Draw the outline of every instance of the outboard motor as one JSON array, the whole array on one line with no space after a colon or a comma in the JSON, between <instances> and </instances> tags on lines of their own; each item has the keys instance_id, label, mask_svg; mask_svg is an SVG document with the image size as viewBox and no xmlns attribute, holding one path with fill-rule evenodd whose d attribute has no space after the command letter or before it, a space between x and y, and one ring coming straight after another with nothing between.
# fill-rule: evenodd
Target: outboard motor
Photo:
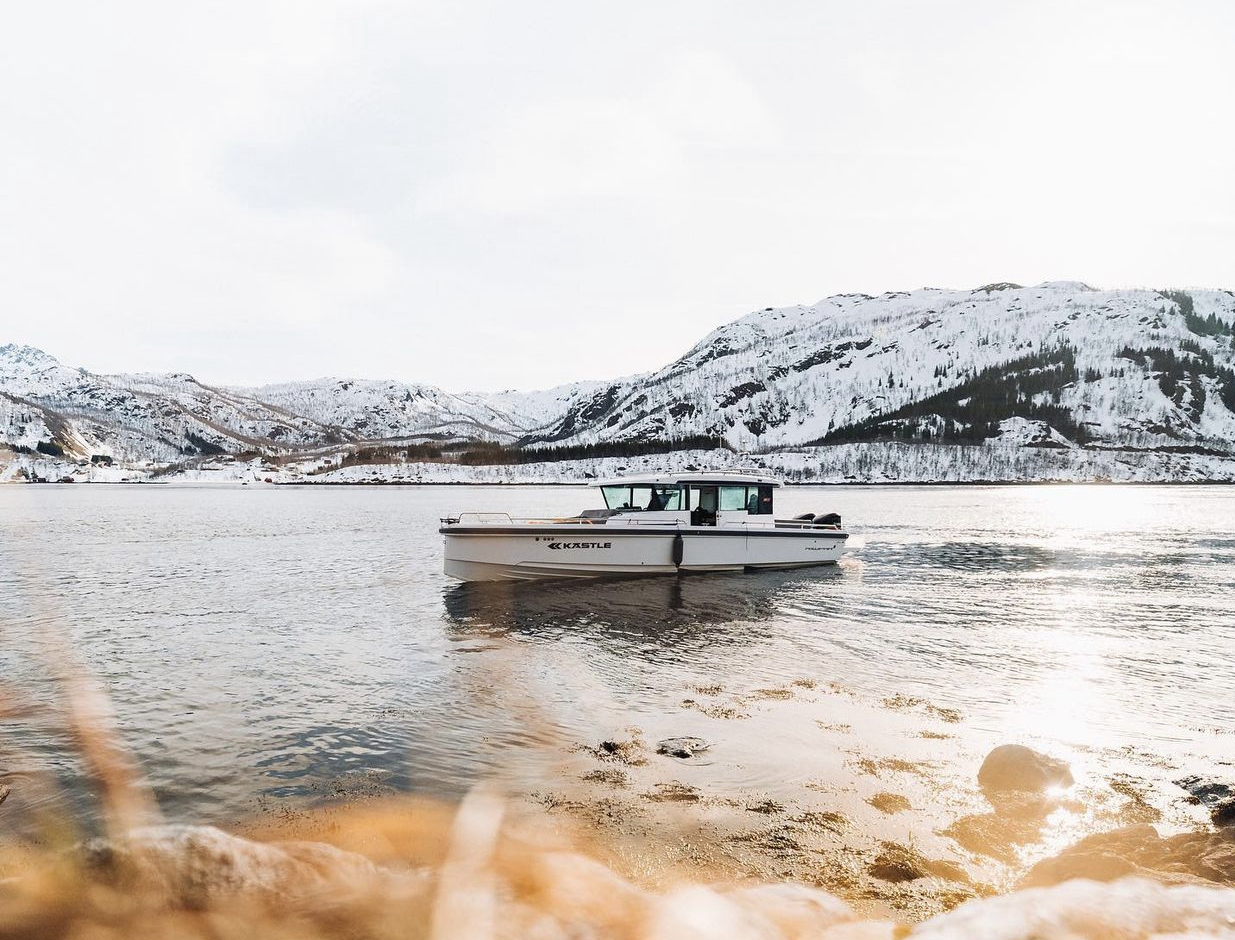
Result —
<instances>
[{"instance_id":1,"label":"outboard motor","mask_svg":"<svg viewBox=\"0 0 1235 940\"><path fill-rule=\"evenodd\" d=\"M833 525L840 529L842 521L841 515L834 512L828 513L817 515L813 517L813 523L821 525Z\"/></svg>"}]
</instances>

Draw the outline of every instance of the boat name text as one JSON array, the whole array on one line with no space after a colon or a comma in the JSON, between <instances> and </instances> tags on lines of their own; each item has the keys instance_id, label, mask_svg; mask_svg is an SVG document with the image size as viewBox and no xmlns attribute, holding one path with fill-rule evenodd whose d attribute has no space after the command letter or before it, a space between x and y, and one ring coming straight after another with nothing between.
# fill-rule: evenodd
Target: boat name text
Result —
<instances>
[{"instance_id":1,"label":"boat name text","mask_svg":"<svg viewBox=\"0 0 1235 940\"><path fill-rule=\"evenodd\" d=\"M547 547L554 550L565 549L607 549L612 547L612 542L551 542Z\"/></svg>"}]
</instances>

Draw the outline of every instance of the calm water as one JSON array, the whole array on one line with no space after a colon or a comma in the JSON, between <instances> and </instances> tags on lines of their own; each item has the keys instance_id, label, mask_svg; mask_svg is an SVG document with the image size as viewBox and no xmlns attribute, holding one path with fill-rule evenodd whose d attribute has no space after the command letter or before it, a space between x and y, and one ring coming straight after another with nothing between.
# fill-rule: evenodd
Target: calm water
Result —
<instances>
[{"instance_id":1,"label":"calm water","mask_svg":"<svg viewBox=\"0 0 1235 940\"><path fill-rule=\"evenodd\" d=\"M873 702L893 694L919 695L964 713L967 733L995 742L1032 739L1088 748L1137 748L1189 767L1231 758L1235 741L1235 489L1214 487L806 488L781 491L777 514L838 510L866 545L836 569L753 575L718 575L588 584L458 585L442 576L437 518L462 508L559 515L592 505L592 493L576 488L321 488L25 487L0 487L0 687L30 702L54 698L47 665L62 658L49 635L66 632L77 659L109 691L125 741L138 754L170 816L222 819L251 813L264 801L326 798L373 785L453 796L481 777L550 774L566 743L597 740L626 726L687 733L679 704L689 683L717 682L740 691L803 677L841 684ZM0 771L51 769L79 805L89 805L71 749L51 718L7 720ZM771 772L753 760L715 771L756 781Z\"/></svg>"}]
</instances>

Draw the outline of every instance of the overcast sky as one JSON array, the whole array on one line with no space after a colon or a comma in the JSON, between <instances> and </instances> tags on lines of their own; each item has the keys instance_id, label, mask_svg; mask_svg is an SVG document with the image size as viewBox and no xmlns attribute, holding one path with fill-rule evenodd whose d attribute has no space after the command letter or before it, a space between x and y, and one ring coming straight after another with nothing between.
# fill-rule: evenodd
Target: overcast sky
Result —
<instances>
[{"instance_id":1,"label":"overcast sky","mask_svg":"<svg viewBox=\"0 0 1235 940\"><path fill-rule=\"evenodd\" d=\"M430 382L452 390L538 387L642 371L674 359L715 326L763 306L814 302L831 293L1074 278L1102 286L1235 286L1235 4L1228 0L1155 2L675 2L333 3L329 2L158 3L10 3L0 28L0 341L26 342L95 371L190 371L204 381L241 385L333 374Z\"/></svg>"}]
</instances>

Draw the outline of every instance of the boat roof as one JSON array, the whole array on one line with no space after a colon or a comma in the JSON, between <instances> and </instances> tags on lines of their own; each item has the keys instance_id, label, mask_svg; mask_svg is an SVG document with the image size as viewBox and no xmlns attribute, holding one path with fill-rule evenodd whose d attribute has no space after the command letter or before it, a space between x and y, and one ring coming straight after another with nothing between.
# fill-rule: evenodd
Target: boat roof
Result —
<instances>
[{"instance_id":1,"label":"boat roof","mask_svg":"<svg viewBox=\"0 0 1235 940\"><path fill-rule=\"evenodd\" d=\"M713 470L707 471L680 473L663 473L625 476L593 481L592 486L651 485L700 484L731 485L762 485L778 487L782 484L779 479L756 470Z\"/></svg>"}]
</instances>

